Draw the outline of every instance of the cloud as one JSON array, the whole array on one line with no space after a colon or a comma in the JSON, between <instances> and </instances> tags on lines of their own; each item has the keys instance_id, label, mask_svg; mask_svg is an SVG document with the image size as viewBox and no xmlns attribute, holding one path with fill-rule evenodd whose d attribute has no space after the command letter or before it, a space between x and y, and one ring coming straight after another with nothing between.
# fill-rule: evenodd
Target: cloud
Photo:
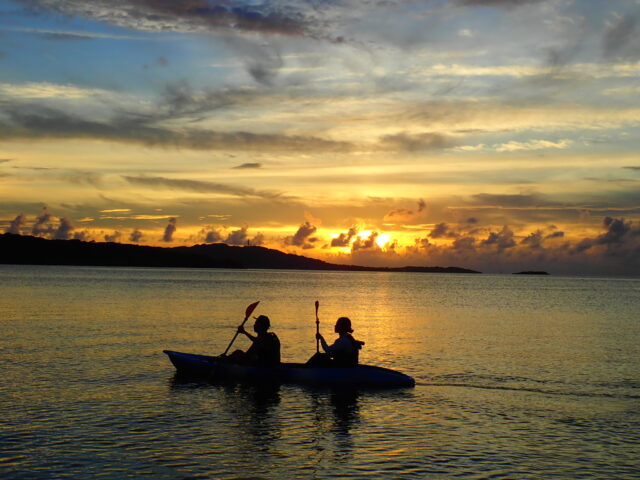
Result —
<instances>
[{"instance_id":1,"label":"cloud","mask_svg":"<svg viewBox=\"0 0 640 480\"><path fill-rule=\"evenodd\" d=\"M549 202L544 200L539 194L492 194L480 193L471 196L475 203L488 207L509 208L527 208L541 206L552 206Z\"/></svg>"},{"instance_id":2,"label":"cloud","mask_svg":"<svg viewBox=\"0 0 640 480\"><path fill-rule=\"evenodd\" d=\"M47 205L43 206L41 215L37 217L35 222L32 228L32 235L37 236L46 235L51 234L55 232L51 223L52 219L52 215L49 211Z\"/></svg>"},{"instance_id":3,"label":"cloud","mask_svg":"<svg viewBox=\"0 0 640 480\"><path fill-rule=\"evenodd\" d=\"M263 234L259 233L254 237L250 239L248 235L248 227L246 225L242 227L229 233L227 237L224 242L230 245L235 245L239 246L250 245L255 246L262 245L265 239Z\"/></svg>"},{"instance_id":4,"label":"cloud","mask_svg":"<svg viewBox=\"0 0 640 480\"><path fill-rule=\"evenodd\" d=\"M451 230L449 226L445 223L439 223L433 228L429 234L429 237L434 238L456 238L459 234L456 232Z\"/></svg>"},{"instance_id":5,"label":"cloud","mask_svg":"<svg viewBox=\"0 0 640 480\"><path fill-rule=\"evenodd\" d=\"M168 221L169 222L165 229L163 236L161 240L164 242L172 242L173 240L173 236L176 230L177 220L175 217L171 217Z\"/></svg>"},{"instance_id":6,"label":"cloud","mask_svg":"<svg viewBox=\"0 0 640 480\"><path fill-rule=\"evenodd\" d=\"M204 238L204 242L208 244L213 243L219 243L223 241L224 237L223 233L219 230L215 228L209 226L202 229L199 233L199 237Z\"/></svg>"},{"instance_id":7,"label":"cloud","mask_svg":"<svg viewBox=\"0 0 640 480\"><path fill-rule=\"evenodd\" d=\"M331 243L331 247L344 247L349 246L352 239L357 233L356 227L352 227L345 233L340 233L338 237L332 239Z\"/></svg>"},{"instance_id":8,"label":"cloud","mask_svg":"<svg viewBox=\"0 0 640 480\"><path fill-rule=\"evenodd\" d=\"M59 41L84 41L91 40L93 37L86 35L81 35L69 32L40 32L39 34L42 38L46 40Z\"/></svg>"},{"instance_id":9,"label":"cloud","mask_svg":"<svg viewBox=\"0 0 640 480\"><path fill-rule=\"evenodd\" d=\"M248 237L247 233L248 227L246 226L241 227L241 228L231 232L225 240L225 243L232 245L248 245Z\"/></svg>"},{"instance_id":10,"label":"cloud","mask_svg":"<svg viewBox=\"0 0 640 480\"><path fill-rule=\"evenodd\" d=\"M546 239L550 239L563 238L565 235L563 231L557 231L549 234L544 238Z\"/></svg>"},{"instance_id":11,"label":"cloud","mask_svg":"<svg viewBox=\"0 0 640 480\"><path fill-rule=\"evenodd\" d=\"M58 227L55 231L53 235L53 239L65 240L69 239L74 228L71 221L68 217L64 217L60 219L60 223Z\"/></svg>"},{"instance_id":12,"label":"cloud","mask_svg":"<svg viewBox=\"0 0 640 480\"><path fill-rule=\"evenodd\" d=\"M452 244L453 249L459 251L475 251L476 239L470 236L458 238Z\"/></svg>"},{"instance_id":13,"label":"cloud","mask_svg":"<svg viewBox=\"0 0 640 480\"><path fill-rule=\"evenodd\" d=\"M122 233L118 231L115 231L111 234L105 234L104 237L104 241L106 242L110 242L114 243L119 241L122 235Z\"/></svg>"},{"instance_id":14,"label":"cloud","mask_svg":"<svg viewBox=\"0 0 640 480\"><path fill-rule=\"evenodd\" d=\"M169 2L153 0L126 0L114 3L110 0L93 0L89 3L79 0L19 0L22 4L32 12L41 13L59 13L69 16L83 17L90 20L109 23L124 28L145 31L203 32L210 31L234 31L267 35L302 36L311 34L312 25L303 8L295 8L295 3L267 2L256 4L244 4L237 2L208 2L204 0L197 0L186 2Z\"/></svg>"},{"instance_id":15,"label":"cloud","mask_svg":"<svg viewBox=\"0 0 640 480\"><path fill-rule=\"evenodd\" d=\"M431 150L447 148L453 145L452 141L447 137L441 134L435 133L412 134L402 133L382 136L379 141L382 148L395 151L415 152L427 150Z\"/></svg>"},{"instance_id":16,"label":"cloud","mask_svg":"<svg viewBox=\"0 0 640 480\"><path fill-rule=\"evenodd\" d=\"M254 162L251 162L247 163L243 163L232 168L234 169L258 169L262 167L261 163Z\"/></svg>"},{"instance_id":17,"label":"cloud","mask_svg":"<svg viewBox=\"0 0 640 480\"><path fill-rule=\"evenodd\" d=\"M386 214L384 218L386 220L396 220L405 219L416 215L423 212L426 208L426 204L423 199L419 199L417 208L415 211L413 210L402 208L394 210Z\"/></svg>"},{"instance_id":18,"label":"cloud","mask_svg":"<svg viewBox=\"0 0 640 480\"><path fill-rule=\"evenodd\" d=\"M183 190L201 193L214 193L231 195L241 197L255 197L268 199L289 198L279 192L261 191L245 187L195 180L160 177L152 177L142 176L138 177L130 176L122 176L126 181L133 184L154 187L164 187L176 190Z\"/></svg>"},{"instance_id":19,"label":"cloud","mask_svg":"<svg viewBox=\"0 0 640 480\"><path fill-rule=\"evenodd\" d=\"M621 56L626 56L633 54L636 56L640 55L640 49L633 52L626 49L630 44L633 45L633 41L638 39L638 19L633 16L623 16L613 23L612 23L606 31L603 38L603 54L605 58Z\"/></svg>"},{"instance_id":20,"label":"cloud","mask_svg":"<svg viewBox=\"0 0 640 480\"><path fill-rule=\"evenodd\" d=\"M304 249L309 249L314 247L314 243L317 242L317 238L311 237L317 230L317 227L307 221L299 227L295 234L291 236L285 238L285 244L300 247Z\"/></svg>"},{"instance_id":21,"label":"cloud","mask_svg":"<svg viewBox=\"0 0 640 480\"><path fill-rule=\"evenodd\" d=\"M495 246L499 253L507 249L514 247L516 244L513 231L509 227L505 226L500 232L490 232L488 237L482 241L482 245L491 246Z\"/></svg>"},{"instance_id":22,"label":"cloud","mask_svg":"<svg viewBox=\"0 0 640 480\"><path fill-rule=\"evenodd\" d=\"M496 7L509 9L531 4L541 3L547 0L455 0L458 4L463 6L484 7Z\"/></svg>"},{"instance_id":23,"label":"cloud","mask_svg":"<svg viewBox=\"0 0 640 480\"><path fill-rule=\"evenodd\" d=\"M143 235L141 231L137 229L134 229L131 233L129 237L129 241L136 243L140 242L143 238Z\"/></svg>"},{"instance_id":24,"label":"cloud","mask_svg":"<svg viewBox=\"0 0 640 480\"><path fill-rule=\"evenodd\" d=\"M511 141L500 145L494 145L495 150L499 152L530 151L548 149L565 149L570 147L573 143L573 141L568 139L563 139L556 142L544 140L533 140L526 142Z\"/></svg>"},{"instance_id":25,"label":"cloud","mask_svg":"<svg viewBox=\"0 0 640 480\"><path fill-rule=\"evenodd\" d=\"M634 265L639 263L640 255L640 229L631 222L627 222L622 218L619 219L607 216L603 219L602 226L606 232L594 238L584 238L575 245L572 250L573 253L581 253L599 247L604 248L607 255L613 257L626 258Z\"/></svg>"},{"instance_id":26,"label":"cloud","mask_svg":"<svg viewBox=\"0 0 640 480\"><path fill-rule=\"evenodd\" d=\"M380 249L376 242L376 240L379 235L378 231L372 231L369 236L365 238L357 237L355 241L353 242L352 247L353 251L363 250Z\"/></svg>"},{"instance_id":27,"label":"cloud","mask_svg":"<svg viewBox=\"0 0 640 480\"><path fill-rule=\"evenodd\" d=\"M538 249L542 248L543 240L548 237L543 237L543 233L540 229L535 232L531 233L519 242L523 245L526 245L533 249Z\"/></svg>"},{"instance_id":28,"label":"cloud","mask_svg":"<svg viewBox=\"0 0 640 480\"><path fill-rule=\"evenodd\" d=\"M88 120L74 114L49 107L13 103L2 107L9 121L0 121L0 139L12 140L33 139L95 139L144 145L149 147L180 148L200 150L285 151L312 151L345 152L350 150L354 147L346 142L327 140L315 137L260 133L253 133L244 131L224 132L193 128L170 128L153 124L157 119L131 114L106 121Z\"/></svg>"},{"instance_id":29,"label":"cloud","mask_svg":"<svg viewBox=\"0 0 640 480\"><path fill-rule=\"evenodd\" d=\"M20 214L16 216L14 220L12 220L9 226L5 231L7 233L17 234L19 235L21 234L20 229L25 225L26 221L26 216L24 213L20 213Z\"/></svg>"}]
</instances>

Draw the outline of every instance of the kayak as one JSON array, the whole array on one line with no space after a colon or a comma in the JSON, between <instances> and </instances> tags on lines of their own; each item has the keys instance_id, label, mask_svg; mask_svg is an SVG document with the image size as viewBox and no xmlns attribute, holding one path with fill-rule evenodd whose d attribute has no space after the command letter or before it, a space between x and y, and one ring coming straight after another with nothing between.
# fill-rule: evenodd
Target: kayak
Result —
<instances>
[{"instance_id":1,"label":"kayak","mask_svg":"<svg viewBox=\"0 0 640 480\"><path fill-rule=\"evenodd\" d=\"M342 386L354 386L379 388L412 387L416 385L413 378L400 372L378 366L360 365L348 368L340 367L314 367L299 363L283 363L272 367L240 365L219 357L186 353L164 350L179 373L194 376L204 376L209 378L242 381L292 383Z\"/></svg>"}]
</instances>

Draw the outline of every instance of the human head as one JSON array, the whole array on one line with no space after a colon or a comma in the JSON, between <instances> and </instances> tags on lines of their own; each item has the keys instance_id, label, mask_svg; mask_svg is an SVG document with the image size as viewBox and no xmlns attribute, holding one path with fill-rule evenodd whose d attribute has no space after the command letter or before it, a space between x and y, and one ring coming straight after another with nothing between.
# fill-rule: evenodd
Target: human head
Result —
<instances>
[{"instance_id":1,"label":"human head","mask_svg":"<svg viewBox=\"0 0 640 480\"><path fill-rule=\"evenodd\" d=\"M256 333L264 333L268 330L270 326L270 322L269 318L265 315L261 315L257 317L255 317L255 321L254 326L253 328Z\"/></svg>"},{"instance_id":2,"label":"human head","mask_svg":"<svg viewBox=\"0 0 640 480\"><path fill-rule=\"evenodd\" d=\"M354 331L351 327L351 322L349 318L345 317L340 317L337 321L334 328L334 331L339 334L344 333L351 333Z\"/></svg>"}]
</instances>

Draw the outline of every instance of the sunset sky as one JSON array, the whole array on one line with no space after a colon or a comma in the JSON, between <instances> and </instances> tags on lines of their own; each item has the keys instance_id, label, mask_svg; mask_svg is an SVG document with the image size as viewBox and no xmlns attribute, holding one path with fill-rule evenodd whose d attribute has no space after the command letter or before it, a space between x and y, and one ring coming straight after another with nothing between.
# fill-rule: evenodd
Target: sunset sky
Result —
<instances>
[{"instance_id":1,"label":"sunset sky","mask_svg":"<svg viewBox=\"0 0 640 480\"><path fill-rule=\"evenodd\" d=\"M639 274L640 263L640 0L332 0L326 1L0 0L0 231L50 237L170 246L204 243L256 244L334 262L381 266L423 265L458 266L496 273L528 269L566 273Z\"/></svg>"}]
</instances>

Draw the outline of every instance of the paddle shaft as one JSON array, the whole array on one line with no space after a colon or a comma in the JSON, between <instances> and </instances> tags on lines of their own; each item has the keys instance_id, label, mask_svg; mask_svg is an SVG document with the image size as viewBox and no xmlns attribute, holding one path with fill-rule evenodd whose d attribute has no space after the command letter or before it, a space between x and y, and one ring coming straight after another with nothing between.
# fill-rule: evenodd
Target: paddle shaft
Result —
<instances>
[{"instance_id":1,"label":"paddle shaft","mask_svg":"<svg viewBox=\"0 0 640 480\"><path fill-rule=\"evenodd\" d=\"M246 322L255 308L256 308L259 302L259 301L248 306L245 313L245 317L241 324L238 328L243 327ZM237 337L239 332L238 333L237 329L232 339L222 356L226 356L227 353L231 347Z\"/></svg>"},{"instance_id":2,"label":"paddle shaft","mask_svg":"<svg viewBox=\"0 0 640 480\"><path fill-rule=\"evenodd\" d=\"M319 320L318 315L319 301L316 301L315 304L316 324L316 332L318 336L319 334ZM317 353L319 353L319 349L320 341L318 337L316 335L316 349Z\"/></svg>"}]
</instances>

